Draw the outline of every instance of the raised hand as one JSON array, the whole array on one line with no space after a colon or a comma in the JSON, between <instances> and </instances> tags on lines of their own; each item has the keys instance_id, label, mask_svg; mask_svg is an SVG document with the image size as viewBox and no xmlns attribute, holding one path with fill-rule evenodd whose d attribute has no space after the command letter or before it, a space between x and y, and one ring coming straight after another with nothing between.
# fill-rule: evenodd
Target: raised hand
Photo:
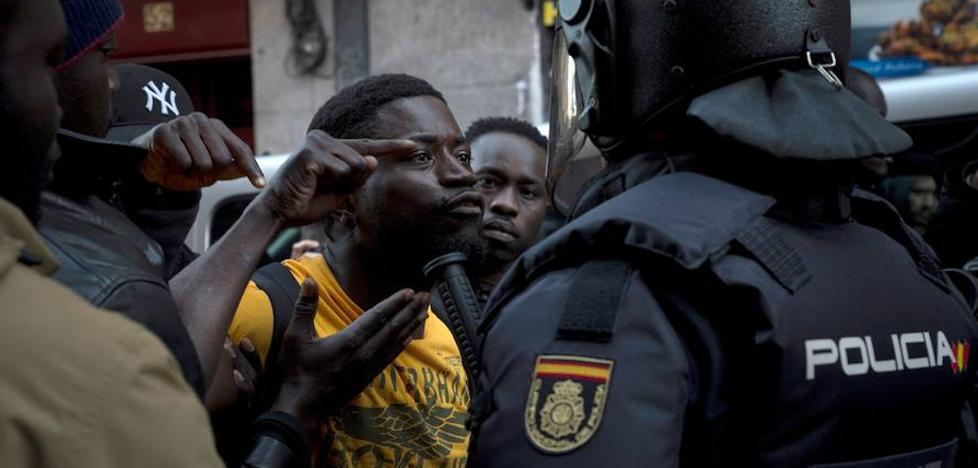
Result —
<instances>
[{"instance_id":1,"label":"raised hand","mask_svg":"<svg viewBox=\"0 0 978 468\"><path fill-rule=\"evenodd\" d=\"M309 435L316 434L321 423L330 415L334 414L360 392L402 352L412 339L412 335L424 324L430 299L429 293L401 290L369 310L342 331L326 338L317 338L313 324L318 298L318 288L312 280L306 279L302 285L301 295L296 304L292 320L286 330L277 366L282 378L278 397L272 409L293 414L303 425Z\"/></svg>"},{"instance_id":2,"label":"raised hand","mask_svg":"<svg viewBox=\"0 0 978 468\"><path fill-rule=\"evenodd\" d=\"M377 157L402 154L413 149L415 145L411 140L336 140L320 130L314 130L307 135L301 149L283 164L265 191L260 196L258 200L287 225L301 225L321 220L331 211L340 206L343 197L357 189L377 166Z\"/></svg>"},{"instance_id":3,"label":"raised hand","mask_svg":"<svg viewBox=\"0 0 978 468\"><path fill-rule=\"evenodd\" d=\"M147 148L150 154L140 165L139 169L146 180L173 191L193 191L213 184L218 181L247 177L255 187L262 188L265 184L265 179L250 147L238 137L220 120L210 118L198 111L158 125L148 132L134 139L132 143Z\"/></svg>"}]
</instances>

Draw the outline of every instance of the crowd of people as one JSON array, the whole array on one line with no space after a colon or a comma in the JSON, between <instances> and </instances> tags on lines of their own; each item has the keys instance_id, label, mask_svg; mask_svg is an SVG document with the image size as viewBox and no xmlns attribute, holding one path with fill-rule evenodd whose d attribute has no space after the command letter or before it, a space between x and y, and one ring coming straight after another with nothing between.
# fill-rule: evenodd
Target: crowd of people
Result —
<instances>
[{"instance_id":1,"label":"crowd of people","mask_svg":"<svg viewBox=\"0 0 978 468\"><path fill-rule=\"evenodd\" d=\"M715 40L741 41L724 50L688 51L665 39L682 32L636 0L560 2L558 35L579 68L554 66L555 93L576 79L578 96L561 96L584 107L579 115L551 117L574 124L547 137L522 119L488 115L462 130L443 94L422 78L401 74L376 75L342 89L319 108L298 148L270 179L262 173L252 149L220 120L197 112L177 79L145 65L109 65L123 8L119 0L0 0L0 139L6 147L0 211L0 466L718 466L976 466L974 339L978 287L968 271L978 256L978 162L945 168L910 148L910 137L885 121L886 101L874 78L845 64L834 44L848 43L848 2L694 2L684 20L717 25ZM261 191L216 245L197 255L184 244L205 186L243 177ZM565 226L541 240L557 178L576 163L583 130L603 152L602 168L580 189ZM296 244L289 260L262 264L266 247L288 228L312 229L315 238ZM466 274L460 288L437 289L429 272L447 254L461 254ZM801 25L808 67L783 58L799 41L786 40ZM613 29L634 33L611 47L604 43ZM753 39L730 32L740 28L770 32ZM720 80L699 75L740 70ZM831 54L831 65L811 57Z\"/></svg>"}]
</instances>

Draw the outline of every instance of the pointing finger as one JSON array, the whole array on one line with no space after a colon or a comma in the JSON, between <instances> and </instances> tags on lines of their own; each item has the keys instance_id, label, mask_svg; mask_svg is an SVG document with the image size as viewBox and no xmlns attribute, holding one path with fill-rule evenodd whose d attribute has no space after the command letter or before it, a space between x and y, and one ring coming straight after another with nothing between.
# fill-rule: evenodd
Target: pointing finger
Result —
<instances>
[{"instance_id":1,"label":"pointing finger","mask_svg":"<svg viewBox=\"0 0 978 468\"><path fill-rule=\"evenodd\" d=\"M211 123L211 120L203 114L199 113L194 113L189 117L195 120L200 137L216 167L224 167L232 164L232 157L228 148L221 137Z\"/></svg>"},{"instance_id":2,"label":"pointing finger","mask_svg":"<svg viewBox=\"0 0 978 468\"><path fill-rule=\"evenodd\" d=\"M221 137L230 150L235 163L248 178L256 188L261 188L265 186L266 182L264 175L251 148L235 134L221 121L217 119L211 119L214 128Z\"/></svg>"},{"instance_id":3,"label":"pointing finger","mask_svg":"<svg viewBox=\"0 0 978 468\"><path fill-rule=\"evenodd\" d=\"M213 167L213 163L210 155L203 141L195 123L188 118L174 121L179 137L189 151L191 157L194 165L190 170L195 173L208 173Z\"/></svg>"}]
</instances>

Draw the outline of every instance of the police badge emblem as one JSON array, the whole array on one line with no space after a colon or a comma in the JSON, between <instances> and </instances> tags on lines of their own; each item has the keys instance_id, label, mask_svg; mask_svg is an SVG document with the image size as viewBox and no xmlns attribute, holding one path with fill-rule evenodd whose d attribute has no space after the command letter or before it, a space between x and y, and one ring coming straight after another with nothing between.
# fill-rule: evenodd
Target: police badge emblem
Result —
<instances>
[{"instance_id":1,"label":"police badge emblem","mask_svg":"<svg viewBox=\"0 0 978 468\"><path fill-rule=\"evenodd\" d=\"M569 452L587 443L597 430L602 419L614 361L586 357L559 355L540 355L537 359L525 409L525 427L527 435L533 445L542 452L550 454L561 454Z\"/></svg>"}]
</instances>

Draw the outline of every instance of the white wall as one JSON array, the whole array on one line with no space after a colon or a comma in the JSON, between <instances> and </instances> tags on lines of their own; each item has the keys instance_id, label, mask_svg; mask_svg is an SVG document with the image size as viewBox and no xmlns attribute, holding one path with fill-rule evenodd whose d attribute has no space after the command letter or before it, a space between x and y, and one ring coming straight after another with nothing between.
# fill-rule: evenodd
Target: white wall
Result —
<instances>
[{"instance_id":1,"label":"white wall","mask_svg":"<svg viewBox=\"0 0 978 468\"><path fill-rule=\"evenodd\" d=\"M371 0L370 4L371 64L373 73L404 72L424 78L445 94L446 98L463 128L478 117L500 114L530 118L528 87L532 65L537 50L533 16L515 0ZM523 109L519 109L521 92L525 101Z\"/></svg>"},{"instance_id":2,"label":"white wall","mask_svg":"<svg viewBox=\"0 0 978 468\"><path fill-rule=\"evenodd\" d=\"M404 72L424 78L444 93L463 129L477 117L500 114L533 119L543 104L530 97L531 84L531 70L538 51L532 15L517 0L369 0L370 59L371 73ZM329 42L330 56L319 71L319 77L289 77L284 70L285 59L291 39L284 15L284 1L250 0L256 149L259 154L289 152L295 148L317 108L335 92L332 53L335 49L332 0L316 0Z\"/></svg>"}]
</instances>

